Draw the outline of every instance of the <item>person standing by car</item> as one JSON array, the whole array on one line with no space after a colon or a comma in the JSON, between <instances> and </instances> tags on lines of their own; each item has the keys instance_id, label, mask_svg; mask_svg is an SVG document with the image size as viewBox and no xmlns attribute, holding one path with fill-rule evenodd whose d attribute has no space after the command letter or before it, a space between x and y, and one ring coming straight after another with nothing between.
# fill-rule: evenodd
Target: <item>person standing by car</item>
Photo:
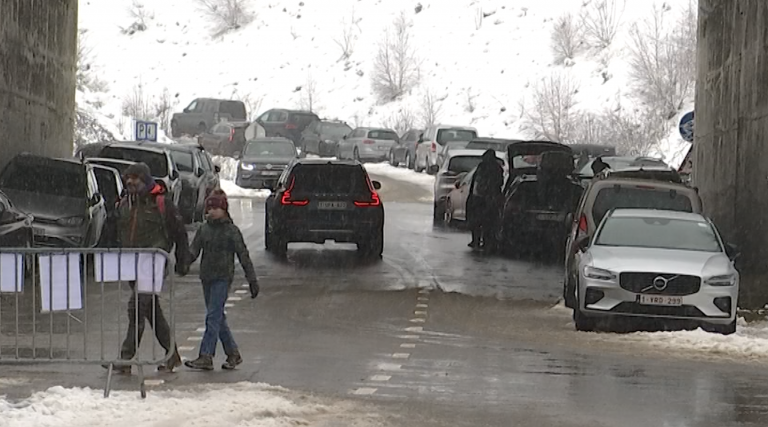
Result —
<instances>
[{"instance_id":1,"label":"person standing by car","mask_svg":"<svg viewBox=\"0 0 768 427\"><path fill-rule=\"evenodd\" d=\"M467 219L472 232L472 240L468 246L472 248L485 248L489 243L493 244L494 230L500 213L501 203L501 189L503 185L503 170L494 151L489 149L482 155L482 159L473 176L470 185L470 192L467 202Z\"/></svg>"},{"instance_id":2,"label":"person standing by car","mask_svg":"<svg viewBox=\"0 0 768 427\"><path fill-rule=\"evenodd\" d=\"M205 330L197 359L184 363L187 367L200 370L213 370L213 359L219 339L228 358L221 368L229 371L242 363L242 358L227 322L224 308L234 276L234 257L237 256L250 286L251 297L256 298L260 290L250 255L240 230L234 223L229 214L226 194L222 190L217 190L206 199L205 207L208 221L197 231L191 247L191 254L193 262L202 253L200 273L206 307Z\"/></svg>"},{"instance_id":3,"label":"person standing by car","mask_svg":"<svg viewBox=\"0 0 768 427\"><path fill-rule=\"evenodd\" d=\"M156 183L147 164L137 163L128 167L124 173L128 194L120 200L115 213L118 233L118 246L124 248L157 248L169 252L176 246L176 273L182 276L186 275L189 269L188 240L186 231L177 209L172 200L165 194L164 187ZM171 348L171 331L160 304L158 295L132 292L128 305L129 326L121 350L121 359L128 360L134 357L143 335L146 320L150 323L161 346L166 350L166 354L172 353L167 363L160 366L158 370L171 372L182 363L177 348ZM117 365L117 371L130 374L131 365ZM130 285L133 292L136 283L131 281Z\"/></svg>"}]
</instances>

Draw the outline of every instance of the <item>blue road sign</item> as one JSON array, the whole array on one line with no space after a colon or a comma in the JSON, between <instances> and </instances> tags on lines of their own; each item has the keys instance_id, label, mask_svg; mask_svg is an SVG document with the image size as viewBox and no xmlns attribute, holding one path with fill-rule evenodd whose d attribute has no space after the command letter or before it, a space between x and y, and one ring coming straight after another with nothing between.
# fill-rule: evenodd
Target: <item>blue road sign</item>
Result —
<instances>
[{"instance_id":1,"label":"blue road sign","mask_svg":"<svg viewBox=\"0 0 768 427\"><path fill-rule=\"evenodd\" d=\"M681 119L679 126L680 133L683 139L688 142L694 142L694 112L692 111L685 114Z\"/></svg>"},{"instance_id":2,"label":"blue road sign","mask_svg":"<svg viewBox=\"0 0 768 427\"><path fill-rule=\"evenodd\" d=\"M150 141L157 142L157 131L158 125L154 122L141 121L137 120L135 123L135 141Z\"/></svg>"}]
</instances>

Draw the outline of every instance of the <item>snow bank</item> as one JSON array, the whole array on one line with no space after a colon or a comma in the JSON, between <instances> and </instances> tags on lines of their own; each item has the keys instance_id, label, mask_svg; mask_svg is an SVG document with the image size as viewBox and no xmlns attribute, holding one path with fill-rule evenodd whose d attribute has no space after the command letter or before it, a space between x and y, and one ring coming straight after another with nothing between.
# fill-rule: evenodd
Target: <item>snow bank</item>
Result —
<instances>
[{"instance_id":1,"label":"snow bank","mask_svg":"<svg viewBox=\"0 0 768 427\"><path fill-rule=\"evenodd\" d=\"M118 427L157 426L202 426L211 425L253 427L311 425L311 416L331 413L333 408L308 402L303 398L294 400L286 390L261 384L247 383L238 383L233 385L210 385L184 390L150 392L145 400L141 399L138 392L113 392L110 398L104 399L101 391L89 389L53 387L45 391L36 393L26 400L16 403L0 400L0 424L9 427L29 427L64 426L93 427L107 425Z\"/></svg>"},{"instance_id":2,"label":"snow bank","mask_svg":"<svg viewBox=\"0 0 768 427\"><path fill-rule=\"evenodd\" d=\"M229 180L221 179L220 184L221 189L230 197L235 198L258 198L265 199L272 193L268 190L258 189L247 189L237 186L234 182Z\"/></svg>"},{"instance_id":3,"label":"snow bank","mask_svg":"<svg viewBox=\"0 0 768 427\"><path fill-rule=\"evenodd\" d=\"M424 173L417 173L410 169L394 167L386 163L378 163L376 164L366 164L365 167L370 174L383 176L397 180L404 181L416 184L426 189L431 193L434 189L435 177Z\"/></svg>"}]
</instances>

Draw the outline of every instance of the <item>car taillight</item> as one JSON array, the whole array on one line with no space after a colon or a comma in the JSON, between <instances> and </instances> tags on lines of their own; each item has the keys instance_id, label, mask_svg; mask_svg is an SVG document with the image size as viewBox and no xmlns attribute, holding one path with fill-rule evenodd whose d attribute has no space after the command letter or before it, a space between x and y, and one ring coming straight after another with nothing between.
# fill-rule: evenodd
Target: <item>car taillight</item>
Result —
<instances>
[{"instance_id":1,"label":"car taillight","mask_svg":"<svg viewBox=\"0 0 768 427\"><path fill-rule=\"evenodd\" d=\"M354 201L354 205L358 207L373 207L381 205L381 201L370 180L371 179L367 179L367 184L369 188L371 200L367 201Z\"/></svg>"},{"instance_id":2,"label":"car taillight","mask_svg":"<svg viewBox=\"0 0 768 427\"><path fill-rule=\"evenodd\" d=\"M587 219L585 215L580 216L579 225L579 231L585 233L589 232L588 231L588 224Z\"/></svg>"},{"instance_id":3,"label":"car taillight","mask_svg":"<svg viewBox=\"0 0 768 427\"><path fill-rule=\"evenodd\" d=\"M362 143L367 144L375 144L375 141L373 140L367 139L362 141L364 142Z\"/></svg>"},{"instance_id":4,"label":"car taillight","mask_svg":"<svg viewBox=\"0 0 768 427\"><path fill-rule=\"evenodd\" d=\"M293 200L291 193L295 184L295 177L293 177L289 186L289 188L284 191L281 200L281 204L284 205L302 206L306 206L309 202L308 200Z\"/></svg>"},{"instance_id":5,"label":"car taillight","mask_svg":"<svg viewBox=\"0 0 768 427\"><path fill-rule=\"evenodd\" d=\"M285 125L285 129L288 130L293 130L297 129L297 125L295 124L288 123Z\"/></svg>"},{"instance_id":6,"label":"car taillight","mask_svg":"<svg viewBox=\"0 0 768 427\"><path fill-rule=\"evenodd\" d=\"M437 150L437 144L434 142L432 142L431 145L431 150L432 152L436 152Z\"/></svg>"},{"instance_id":7,"label":"car taillight","mask_svg":"<svg viewBox=\"0 0 768 427\"><path fill-rule=\"evenodd\" d=\"M233 127L230 132L229 140L231 143L234 139L235 134L235 130Z\"/></svg>"}]
</instances>

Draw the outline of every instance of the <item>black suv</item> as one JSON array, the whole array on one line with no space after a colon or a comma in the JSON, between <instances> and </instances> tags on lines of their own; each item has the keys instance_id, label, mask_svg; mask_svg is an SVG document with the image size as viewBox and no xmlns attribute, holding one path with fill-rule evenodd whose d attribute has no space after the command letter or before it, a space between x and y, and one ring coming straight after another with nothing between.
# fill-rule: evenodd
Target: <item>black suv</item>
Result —
<instances>
[{"instance_id":1,"label":"black suv","mask_svg":"<svg viewBox=\"0 0 768 427\"><path fill-rule=\"evenodd\" d=\"M256 122L262 126L265 130L266 137L284 137L290 139L298 146L301 139L302 133L309 125L315 121L320 121L320 118L314 113L308 111L281 109L271 109L264 113L256 119Z\"/></svg>"},{"instance_id":2,"label":"black suv","mask_svg":"<svg viewBox=\"0 0 768 427\"><path fill-rule=\"evenodd\" d=\"M345 136L352 132L353 129L343 121L334 121L325 120L321 121L313 121L302 133L299 145L302 157L306 157L306 154L315 154L321 156L336 156L339 141Z\"/></svg>"},{"instance_id":3,"label":"black suv","mask_svg":"<svg viewBox=\"0 0 768 427\"><path fill-rule=\"evenodd\" d=\"M318 159L301 159L291 163L278 181L275 189L266 201L265 232L265 247L279 256L285 256L289 242L308 242L322 244L327 240L348 243L356 243L361 254L371 258L381 258L383 250L384 208L376 190L380 189L380 183L371 180L363 166L359 162Z\"/></svg>"}]
</instances>

